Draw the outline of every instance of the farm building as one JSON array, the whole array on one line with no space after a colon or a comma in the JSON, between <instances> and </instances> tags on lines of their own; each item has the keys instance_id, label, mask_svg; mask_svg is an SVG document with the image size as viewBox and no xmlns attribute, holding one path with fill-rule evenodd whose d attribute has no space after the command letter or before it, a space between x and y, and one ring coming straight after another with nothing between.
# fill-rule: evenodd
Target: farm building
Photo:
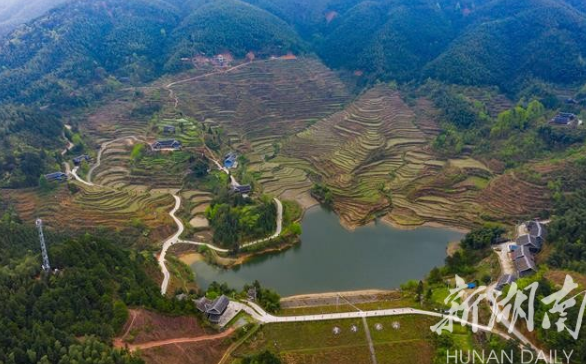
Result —
<instances>
[{"instance_id":1,"label":"farm building","mask_svg":"<svg viewBox=\"0 0 586 364\"><path fill-rule=\"evenodd\" d=\"M506 274L502 276L497 283L496 288L496 290L501 291L503 290L505 286L509 285L516 281L516 277L512 275L508 274Z\"/></svg>"},{"instance_id":2,"label":"farm building","mask_svg":"<svg viewBox=\"0 0 586 364\"><path fill-rule=\"evenodd\" d=\"M233 168L237 168L237 156L235 153L231 152L224 157L224 167L229 169Z\"/></svg>"},{"instance_id":3,"label":"farm building","mask_svg":"<svg viewBox=\"0 0 586 364\"><path fill-rule=\"evenodd\" d=\"M79 165L84 161L89 162L91 158L87 155L81 155L72 159L74 165L78 166Z\"/></svg>"},{"instance_id":4,"label":"farm building","mask_svg":"<svg viewBox=\"0 0 586 364\"><path fill-rule=\"evenodd\" d=\"M175 126L170 125L166 125L164 126L163 127L163 132L167 134L173 134L177 131L176 130Z\"/></svg>"},{"instance_id":5,"label":"farm building","mask_svg":"<svg viewBox=\"0 0 586 364\"><path fill-rule=\"evenodd\" d=\"M550 123L557 125L574 125L577 120L577 118L575 114L571 113L560 112L552 119L551 119Z\"/></svg>"},{"instance_id":6,"label":"farm building","mask_svg":"<svg viewBox=\"0 0 586 364\"><path fill-rule=\"evenodd\" d=\"M513 260L519 277L523 277L532 274L538 270L535 263L533 254L528 247L522 246L513 253Z\"/></svg>"},{"instance_id":7,"label":"farm building","mask_svg":"<svg viewBox=\"0 0 586 364\"><path fill-rule=\"evenodd\" d=\"M519 247L527 247L532 253L536 253L540 251L542 246L542 239L539 239L529 234L524 235L520 236L516 239L516 242Z\"/></svg>"},{"instance_id":8,"label":"farm building","mask_svg":"<svg viewBox=\"0 0 586 364\"><path fill-rule=\"evenodd\" d=\"M195 301L197 309L201 312L206 314L210 322L215 323L219 323L220 319L228 307L230 302L227 296L223 295L212 301L205 297L203 297Z\"/></svg>"},{"instance_id":9,"label":"farm building","mask_svg":"<svg viewBox=\"0 0 586 364\"><path fill-rule=\"evenodd\" d=\"M174 139L169 139L171 140L163 140L157 141L152 144L151 145L152 150L158 151L161 150L180 150L182 146L181 142Z\"/></svg>"},{"instance_id":10,"label":"farm building","mask_svg":"<svg viewBox=\"0 0 586 364\"><path fill-rule=\"evenodd\" d=\"M232 192L245 195L250 194L252 191L252 189L251 185L239 185L237 186L233 186L232 188Z\"/></svg>"},{"instance_id":11,"label":"farm building","mask_svg":"<svg viewBox=\"0 0 586 364\"><path fill-rule=\"evenodd\" d=\"M68 178L67 174L66 174L62 172L54 172L43 176L49 181L57 181L59 182L66 181Z\"/></svg>"},{"instance_id":12,"label":"farm building","mask_svg":"<svg viewBox=\"0 0 586 364\"><path fill-rule=\"evenodd\" d=\"M538 221L530 221L525 223L529 232L529 236L530 235L539 241L540 245L544 242L547 232L545 225Z\"/></svg>"}]
</instances>

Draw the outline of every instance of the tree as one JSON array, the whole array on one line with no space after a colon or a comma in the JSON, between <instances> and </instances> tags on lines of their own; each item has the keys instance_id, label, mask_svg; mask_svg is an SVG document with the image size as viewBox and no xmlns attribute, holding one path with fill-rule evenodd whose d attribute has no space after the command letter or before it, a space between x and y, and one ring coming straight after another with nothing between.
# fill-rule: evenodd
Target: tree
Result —
<instances>
[{"instance_id":1,"label":"tree","mask_svg":"<svg viewBox=\"0 0 586 364\"><path fill-rule=\"evenodd\" d=\"M195 158L190 168L192 172L192 175L197 178L201 178L206 176L208 175L209 167L209 160L204 156L200 156L202 157Z\"/></svg>"},{"instance_id":2,"label":"tree","mask_svg":"<svg viewBox=\"0 0 586 364\"><path fill-rule=\"evenodd\" d=\"M265 351L259 354L249 357L243 359L242 362L244 364L281 364L281 361L279 357L271 352L267 350L265 350Z\"/></svg>"},{"instance_id":3,"label":"tree","mask_svg":"<svg viewBox=\"0 0 586 364\"><path fill-rule=\"evenodd\" d=\"M56 187L56 183L52 182L49 181L45 176L41 176L39 179L39 186L42 192L48 192L52 190Z\"/></svg>"},{"instance_id":4,"label":"tree","mask_svg":"<svg viewBox=\"0 0 586 364\"><path fill-rule=\"evenodd\" d=\"M440 269L436 267L434 267L430 272L428 278L429 283L432 284L442 283L443 279Z\"/></svg>"},{"instance_id":5,"label":"tree","mask_svg":"<svg viewBox=\"0 0 586 364\"><path fill-rule=\"evenodd\" d=\"M417 301L420 302L422 301L422 295L424 291L424 286L423 281L420 280L417 287L416 292Z\"/></svg>"}]
</instances>

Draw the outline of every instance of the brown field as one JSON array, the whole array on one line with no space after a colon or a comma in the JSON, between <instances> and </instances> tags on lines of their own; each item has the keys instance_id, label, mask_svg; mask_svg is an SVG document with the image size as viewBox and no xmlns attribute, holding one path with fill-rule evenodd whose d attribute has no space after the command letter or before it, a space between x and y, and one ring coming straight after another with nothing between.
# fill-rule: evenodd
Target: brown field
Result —
<instances>
[{"instance_id":1,"label":"brown field","mask_svg":"<svg viewBox=\"0 0 586 364\"><path fill-rule=\"evenodd\" d=\"M125 342L133 344L140 344L155 341L159 341L177 338L188 337L194 337L215 334L213 330L202 328L196 317L192 317L180 316L176 317L163 315L143 309L129 309L130 316L128 321L122 329L123 334L119 339Z\"/></svg>"},{"instance_id":2,"label":"brown field","mask_svg":"<svg viewBox=\"0 0 586 364\"><path fill-rule=\"evenodd\" d=\"M210 341L195 343L185 343L169 345L143 350L140 353L140 357L148 364L217 364L230 345L229 340L219 340L217 341Z\"/></svg>"},{"instance_id":3,"label":"brown field","mask_svg":"<svg viewBox=\"0 0 586 364\"><path fill-rule=\"evenodd\" d=\"M195 317L180 316L176 317L167 316L141 309L130 309L130 318L122 330L122 336L115 340L115 346L120 347L127 347L128 345L145 346L154 345L147 349L143 348L139 350L139 355L147 364L162 363L203 363L217 363L220 359L230 344L230 340L226 338L211 340L204 340L209 336L215 336L219 334L210 329L204 329ZM194 342L180 342L168 344L165 343L174 339L180 341L188 339L193 340L201 339L206 341Z\"/></svg>"},{"instance_id":4,"label":"brown field","mask_svg":"<svg viewBox=\"0 0 586 364\"><path fill-rule=\"evenodd\" d=\"M2 195L7 204L12 205L23 220L32 223L37 218L42 218L48 226L55 229L68 230L93 229L101 227L107 227L117 231L136 230L135 233L140 234L147 228L149 232L149 238L155 240L171 235L173 228L172 222L167 214L173 204L172 198L169 194L147 193L137 193L130 191L87 186L78 184L80 191L73 195L64 183L51 193L42 193L37 190L1 190ZM144 226L139 228L133 227L131 223L132 218L138 219Z\"/></svg>"}]
</instances>

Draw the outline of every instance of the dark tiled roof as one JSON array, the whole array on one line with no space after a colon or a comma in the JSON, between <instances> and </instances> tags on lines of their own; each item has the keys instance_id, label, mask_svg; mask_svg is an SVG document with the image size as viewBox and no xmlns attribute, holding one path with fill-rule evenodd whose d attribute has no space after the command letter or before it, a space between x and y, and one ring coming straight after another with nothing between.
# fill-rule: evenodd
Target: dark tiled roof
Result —
<instances>
[{"instance_id":1,"label":"dark tiled roof","mask_svg":"<svg viewBox=\"0 0 586 364\"><path fill-rule=\"evenodd\" d=\"M542 243L543 239L534 237L528 234L526 235L519 236L516 240L518 246L528 246L538 250L540 250L542 246Z\"/></svg>"},{"instance_id":2,"label":"dark tiled roof","mask_svg":"<svg viewBox=\"0 0 586 364\"><path fill-rule=\"evenodd\" d=\"M77 164L81 163L84 160L89 161L90 157L87 155L81 155L74 158L73 157L73 162Z\"/></svg>"},{"instance_id":3,"label":"dark tiled roof","mask_svg":"<svg viewBox=\"0 0 586 364\"><path fill-rule=\"evenodd\" d=\"M233 192L238 193L248 193L252 191L252 187L249 185L240 185L238 186L233 186L232 188Z\"/></svg>"},{"instance_id":4,"label":"dark tiled roof","mask_svg":"<svg viewBox=\"0 0 586 364\"><path fill-rule=\"evenodd\" d=\"M162 140L156 141L153 145L154 147L161 148L174 148L180 146L181 146L181 142L178 141L174 139L169 139L171 140Z\"/></svg>"},{"instance_id":5,"label":"dark tiled roof","mask_svg":"<svg viewBox=\"0 0 586 364\"><path fill-rule=\"evenodd\" d=\"M212 302L212 301L205 297L203 297L195 301L197 309L201 312L206 312L209 307L211 306Z\"/></svg>"},{"instance_id":6,"label":"dark tiled roof","mask_svg":"<svg viewBox=\"0 0 586 364\"><path fill-rule=\"evenodd\" d=\"M520 245L519 248L512 253L512 259L515 260L521 258L526 255L531 255L531 253L528 247L524 245Z\"/></svg>"},{"instance_id":7,"label":"dark tiled roof","mask_svg":"<svg viewBox=\"0 0 586 364\"><path fill-rule=\"evenodd\" d=\"M211 306L205 311L210 315L219 315L223 314L226 309L227 308L230 301L229 300L227 296L223 295L214 300L211 304Z\"/></svg>"},{"instance_id":8,"label":"dark tiled roof","mask_svg":"<svg viewBox=\"0 0 586 364\"><path fill-rule=\"evenodd\" d=\"M499 279L499 280L497 284L496 289L500 291L501 290L507 285L509 285L515 281L516 279L516 277L512 275L506 274Z\"/></svg>"},{"instance_id":9,"label":"dark tiled roof","mask_svg":"<svg viewBox=\"0 0 586 364\"><path fill-rule=\"evenodd\" d=\"M522 252L516 256L514 253L513 257L516 268L519 274L529 271L538 271L532 253L524 246L517 250Z\"/></svg>"},{"instance_id":10,"label":"dark tiled roof","mask_svg":"<svg viewBox=\"0 0 586 364\"><path fill-rule=\"evenodd\" d=\"M526 223L526 225L529 229L529 233L532 237L545 239L545 237L547 233L546 227L541 223L537 221L531 221Z\"/></svg>"},{"instance_id":11,"label":"dark tiled roof","mask_svg":"<svg viewBox=\"0 0 586 364\"><path fill-rule=\"evenodd\" d=\"M46 174L45 177L46 179L51 180L59 180L66 179L67 177L67 175L65 173L61 172L53 172L55 173Z\"/></svg>"}]
</instances>

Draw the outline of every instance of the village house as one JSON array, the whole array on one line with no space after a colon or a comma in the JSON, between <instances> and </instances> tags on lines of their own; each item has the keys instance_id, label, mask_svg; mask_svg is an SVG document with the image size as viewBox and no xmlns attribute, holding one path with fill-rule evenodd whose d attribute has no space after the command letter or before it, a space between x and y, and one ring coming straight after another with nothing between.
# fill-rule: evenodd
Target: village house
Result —
<instances>
[{"instance_id":1,"label":"village house","mask_svg":"<svg viewBox=\"0 0 586 364\"><path fill-rule=\"evenodd\" d=\"M237 160L237 156L235 153L231 152L232 153L228 153L224 158L224 167L228 169L237 168L238 164Z\"/></svg>"},{"instance_id":2,"label":"village house","mask_svg":"<svg viewBox=\"0 0 586 364\"><path fill-rule=\"evenodd\" d=\"M516 240L516 244L518 248L512 252L512 258L517 270L518 276L521 277L531 274L537 270L535 262L534 255L541 251L544 243L547 232L545 225L537 220L533 221L528 221L524 223L528 234L520 235Z\"/></svg>"},{"instance_id":3,"label":"village house","mask_svg":"<svg viewBox=\"0 0 586 364\"><path fill-rule=\"evenodd\" d=\"M174 139L169 139L171 140L161 140L157 141L152 144L151 143L151 148L153 151L170 150L180 150L182 146L181 142Z\"/></svg>"},{"instance_id":4,"label":"village house","mask_svg":"<svg viewBox=\"0 0 586 364\"><path fill-rule=\"evenodd\" d=\"M533 236L529 235L531 234L528 234L520 236L516 239L516 243L518 247L524 247L522 246L529 248L532 253L536 253L540 251L542 246L541 241Z\"/></svg>"},{"instance_id":5,"label":"village house","mask_svg":"<svg viewBox=\"0 0 586 364\"><path fill-rule=\"evenodd\" d=\"M516 251L512 253L515 266L519 277L524 277L532 274L537 271L537 267L535 263L533 254L528 247L524 246L520 246Z\"/></svg>"},{"instance_id":6,"label":"village house","mask_svg":"<svg viewBox=\"0 0 586 364\"><path fill-rule=\"evenodd\" d=\"M166 125L164 126L163 127L163 133L168 134L173 134L177 131L176 130L175 126L170 125Z\"/></svg>"},{"instance_id":7,"label":"village house","mask_svg":"<svg viewBox=\"0 0 586 364\"><path fill-rule=\"evenodd\" d=\"M247 195L251 193L252 192L252 188L251 185L238 185L236 186L232 186L232 192L238 194Z\"/></svg>"},{"instance_id":8,"label":"village house","mask_svg":"<svg viewBox=\"0 0 586 364\"><path fill-rule=\"evenodd\" d=\"M72 159L74 165L78 166L84 161L88 162L92 159L88 156L90 155L81 155Z\"/></svg>"},{"instance_id":9,"label":"village house","mask_svg":"<svg viewBox=\"0 0 586 364\"><path fill-rule=\"evenodd\" d=\"M222 316L225 312L229 305L230 301L228 297L223 295L213 300L211 300L205 297L203 297L195 301L197 309L201 312L205 314L210 322L215 324L219 323Z\"/></svg>"},{"instance_id":10,"label":"village house","mask_svg":"<svg viewBox=\"0 0 586 364\"><path fill-rule=\"evenodd\" d=\"M514 275L508 274L504 274L504 275L500 277L495 288L498 292L503 290L505 286L509 285L516 281L516 277Z\"/></svg>"},{"instance_id":11,"label":"village house","mask_svg":"<svg viewBox=\"0 0 586 364\"><path fill-rule=\"evenodd\" d=\"M554 118L550 120L550 123L555 125L570 126L574 126L578 123L577 117L576 115L572 113L560 112Z\"/></svg>"},{"instance_id":12,"label":"village house","mask_svg":"<svg viewBox=\"0 0 586 364\"><path fill-rule=\"evenodd\" d=\"M49 181L55 181L59 182L66 181L68 178L67 174L66 174L62 172L53 172L55 173L45 174L44 177Z\"/></svg>"}]
</instances>

